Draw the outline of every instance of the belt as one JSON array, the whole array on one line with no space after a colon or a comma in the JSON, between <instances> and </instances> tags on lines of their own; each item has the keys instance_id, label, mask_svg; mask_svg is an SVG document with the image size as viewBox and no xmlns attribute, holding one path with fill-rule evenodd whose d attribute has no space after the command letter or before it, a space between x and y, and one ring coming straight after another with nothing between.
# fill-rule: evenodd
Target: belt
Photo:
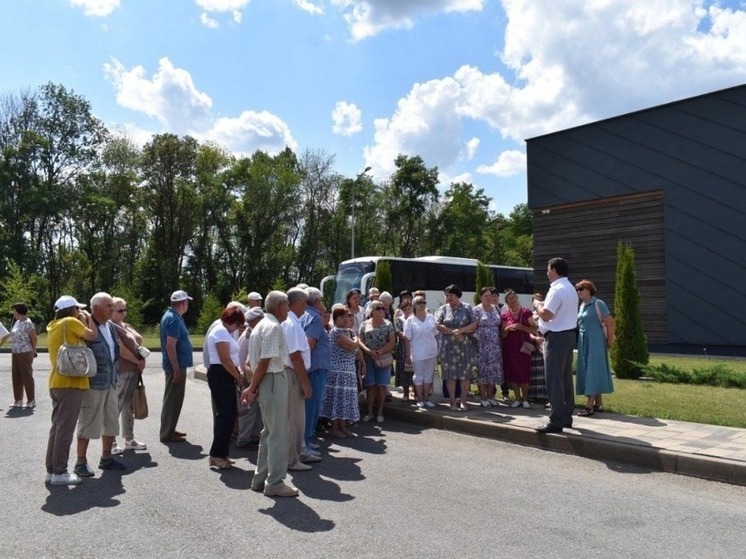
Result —
<instances>
[{"instance_id":1,"label":"belt","mask_svg":"<svg viewBox=\"0 0 746 559\"><path fill-rule=\"evenodd\" d=\"M544 336L546 338L547 336L548 338L550 334L557 334L571 332L575 332L576 330L574 327L573 329L569 329L560 331L547 331Z\"/></svg>"}]
</instances>

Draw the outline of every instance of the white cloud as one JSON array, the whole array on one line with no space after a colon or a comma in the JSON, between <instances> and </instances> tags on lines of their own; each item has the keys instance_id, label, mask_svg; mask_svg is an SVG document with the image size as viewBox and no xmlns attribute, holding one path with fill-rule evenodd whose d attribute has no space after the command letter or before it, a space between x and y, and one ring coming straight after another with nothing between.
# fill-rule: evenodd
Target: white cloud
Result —
<instances>
[{"instance_id":1,"label":"white cloud","mask_svg":"<svg viewBox=\"0 0 746 559\"><path fill-rule=\"evenodd\" d=\"M650 0L644 3L625 0L566 0L562 2L527 0L503 0L507 21L504 47L500 56L513 75L485 71L472 65L464 65L452 75L414 85L406 97L400 99L392 117L375 119L374 143L365 148L366 163L382 174L393 172L393 160L398 153L422 156L426 163L445 169L471 154L469 146L461 138L463 121L468 120L486 123L503 137L521 145L526 138L725 87L741 84L746 78L746 11L711 6L703 10L704 0ZM507 177L518 160L507 152L493 165L481 167L481 171Z\"/></svg>"},{"instance_id":2,"label":"white cloud","mask_svg":"<svg viewBox=\"0 0 746 559\"><path fill-rule=\"evenodd\" d=\"M295 5L299 7L302 10L310 14L315 15L321 15L325 12L322 7L314 3L309 0L293 0Z\"/></svg>"},{"instance_id":3,"label":"white cloud","mask_svg":"<svg viewBox=\"0 0 746 559\"><path fill-rule=\"evenodd\" d=\"M251 0L195 0L196 4L201 8L209 12L231 12L242 9L249 4Z\"/></svg>"},{"instance_id":4,"label":"white cloud","mask_svg":"<svg viewBox=\"0 0 746 559\"><path fill-rule=\"evenodd\" d=\"M248 155L259 149L270 154L275 154L281 151L287 146L293 150L297 150L297 145L287 124L278 117L266 111L258 112L244 110L238 118L218 118L204 137L226 146L230 151L237 154Z\"/></svg>"},{"instance_id":5,"label":"white cloud","mask_svg":"<svg viewBox=\"0 0 746 559\"><path fill-rule=\"evenodd\" d=\"M462 183L469 184L473 184L473 177L471 173L467 172L461 173L454 176L449 175L448 173L442 172L441 173L439 169L439 188L444 192L453 184Z\"/></svg>"},{"instance_id":6,"label":"white cloud","mask_svg":"<svg viewBox=\"0 0 746 559\"><path fill-rule=\"evenodd\" d=\"M200 16L200 22L206 27L214 29L219 27L219 23L214 19L209 17L204 11Z\"/></svg>"},{"instance_id":7,"label":"white cloud","mask_svg":"<svg viewBox=\"0 0 746 559\"><path fill-rule=\"evenodd\" d=\"M243 15L241 11L237 10L234 10L232 14L232 18L234 22L234 23L239 24L242 22Z\"/></svg>"},{"instance_id":8,"label":"white cloud","mask_svg":"<svg viewBox=\"0 0 746 559\"><path fill-rule=\"evenodd\" d=\"M168 58L164 57L159 60L158 70L151 79L147 79L145 69L141 66L136 66L128 71L118 60L114 59L104 65L104 72L115 85L117 102L122 106L145 114L158 120L164 128L177 133L187 133L204 128L211 120L210 112L213 100L206 94L197 90L188 71L174 67Z\"/></svg>"},{"instance_id":9,"label":"white cloud","mask_svg":"<svg viewBox=\"0 0 746 559\"><path fill-rule=\"evenodd\" d=\"M360 40L374 36L387 29L408 29L413 27L417 16L442 13L476 11L481 11L485 0L335 0L331 0L332 5L337 6L344 14L344 18L348 24L354 40Z\"/></svg>"},{"instance_id":10,"label":"white cloud","mask_svg":"<svg viewBox=\"0 0 746 559\"><path fill-rule=\"evenodd\" d=\"M345 136L351 136L361 132L363 128L361 121L362 114L359 108L353 103L349 103L345 101L338 101L335 106L332 112L333 126L332 130L334 134Z\"/></svg>"},{"instance_id":11,"label":"white cloud","mask_svg":"<svg viewBox=\"0 0 746 559\"><path fill-rule=\"evenodd\" d=\"M206 139L218 142L234 153L248 155L259 149L274 154L288 146L295 150L297 145L288 126L281 118L266 111L258 112L247 110L234 119L226 117L215 119L211 116L212 101L210 97L197 89L188 70L174 67L168 58L160 58L158 71L149 79L144 68L140 65L127 70L116 58L103 66L105 74L115 86L117 103L124 107L147 115L157 120L164 131L180 134L189 134L199 139ZM139 139L148 134L137 127L126 125Z\"/></svg>"},{"instance_id":12,"label":"white cloud","mask_svg":"<svg viewBox=\"0 0 746 559\"><path fill-rule=\"evenodd\" d=\"M476 171L481 174L490 174L502 177L508 177L520 174L526 172L526 163L527 159L525 153L517 150L508 150L500 153L496 162L489 166L485 165L481 165L477 167Z\"/></svg>"},{"instance_id":13,"label":"white cloud","mask_svg":"<svg viewBox=\"0 0 746 559\"><path fill-rule=\"evenodd\" d=\"M88 16L103 17L107 16L120 6L120 0L70 0L71 6L78 8L83 8L84 14Z\"/></svg>"},{"instance_id":14,"label":"white cloud","mask_svg":"<svg viewBox=\"0 0 746 559\"><path fill-rule=\"evenodd\" d=\"M466 145L467 151L466 158L469 160L473 159L479 147L481 141L478 137L474 137L468 141Z\"/></svg>"}]
</instances>

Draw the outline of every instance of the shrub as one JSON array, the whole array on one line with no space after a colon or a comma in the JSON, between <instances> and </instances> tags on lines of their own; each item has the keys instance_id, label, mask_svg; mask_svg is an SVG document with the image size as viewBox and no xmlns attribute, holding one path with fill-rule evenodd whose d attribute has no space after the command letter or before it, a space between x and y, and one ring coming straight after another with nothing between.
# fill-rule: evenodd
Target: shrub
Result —
<instances>
[{"instance_id":1,"label":"shrub","mask_svg":"<svg viewBox=\"0 0 746 559\"><path fill-rule=\"evenodd\" d=\"M215 294L210 293L204 298L202 306L197 322L197 334L205 334L210 326L216 319L220 317L223 307L220 301Z\"/></svg>"},{"instance_id":2,"label":"shrub","mask_svg":"<svg viewBox=\"0 0 746 559\"><path fill-rule=\"evenodd\" d=\"M611 364L618 378L640 378L642 371L640 364L647 364L649 360L646 337L643 330L640 308L641 298L636 279L636 272L634 260L634 251L631 246L620 242L618 248L614 309L616 325L616 340L611 349Z\"/></svg>"},{"instance_id":3,"label":"shrub","mask_svg":"<svg viewBox=\"0 0 746 559\"><path fill-rule=\"evenodd\" d=\"M663 363L659 365L652 365L635 362L634 365L641 370L644 374L664 383L703 385L730 388L746 388L746 375L731 369L722 363L702 368L695 368L691 370L685 370L678 367Z\"/></svg>"},{"instance_id":4,"label":"shrub","mask_svg":"<svg viewBox=\"0 0 746 559\"><path fill-rule=\"evenodd\" d=\"M491 269L487 266L478 261L476 271L476 282L474 298L474 304L476 305L480 304L480 297L479 293L482 288L486 286L494 286L494 275Z\"/></svg>"}]
</instances>

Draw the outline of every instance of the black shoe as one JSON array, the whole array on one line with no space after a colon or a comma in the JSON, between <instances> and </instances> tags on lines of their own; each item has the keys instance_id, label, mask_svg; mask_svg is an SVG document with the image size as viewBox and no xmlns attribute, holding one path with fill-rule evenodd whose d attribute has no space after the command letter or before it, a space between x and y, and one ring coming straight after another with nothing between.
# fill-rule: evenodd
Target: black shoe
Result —
<instances>
[{"instance_id":1,"label":"black shoe","mask_svg":"<svg viewBox=\"0 0 746 559\"><path fill-rule=\"evenodd\" d=\"M563 428L572 428L573 424L573 422L571 421L569 422L563 423Z\"/></svg>"},{"instance_id":2,"label":"black shoe","mask_svg":"<svg viewBox=\"0 0 746 559\"><path fill-rule=\"evenodd\" d=\"M542 433L560 433L563 431L563 427L560 427L550 423L545 423L547 424L542 425L536 429L537 432Z\"/></svg>"}]
</instances>

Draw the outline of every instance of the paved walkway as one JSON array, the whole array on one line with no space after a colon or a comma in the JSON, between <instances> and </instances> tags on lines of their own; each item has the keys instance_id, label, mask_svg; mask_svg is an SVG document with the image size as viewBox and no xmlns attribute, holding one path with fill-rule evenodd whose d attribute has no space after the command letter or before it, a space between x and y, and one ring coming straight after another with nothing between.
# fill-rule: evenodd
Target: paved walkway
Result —
<instances>
[{"instance_id":1,"label":"paved walkway","mask_svg":"<svg viewBox=\"0 0 746 559\"><path fill-rule=\"evenodd\" d=\"M590 417L573 417L573 428L565 429L562 434L539 434L534 429L546 421L549 413L542 405L533 405L530 409L512 408L505 404L489 408L482 408L476 399L471 399L467 412L452 412L444 402L429 410L420 410L411 402L403 402L401 394L394 390L392 401L386 404L384 415L389 418L501 440L508 442L579 455L593 459L618 461L664 471L741 485L746 485L746 429L735 428L623 415L605 412L597 413ZM435 402L443 399L436 397Z\"/></svg>"}]
</instances>

